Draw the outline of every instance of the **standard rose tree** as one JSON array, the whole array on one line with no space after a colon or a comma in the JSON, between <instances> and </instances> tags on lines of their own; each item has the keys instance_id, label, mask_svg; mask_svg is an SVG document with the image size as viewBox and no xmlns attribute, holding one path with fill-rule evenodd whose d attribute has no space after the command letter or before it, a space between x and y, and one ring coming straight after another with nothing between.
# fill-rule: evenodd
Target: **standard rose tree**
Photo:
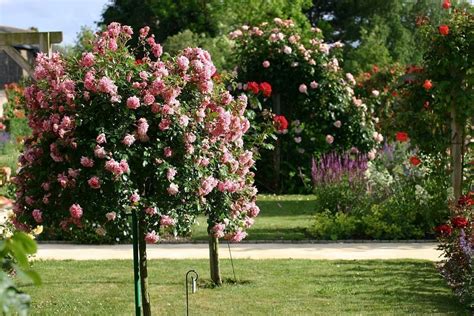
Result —
<instances>
[{"instance_id":1,"label":"standard rose tree","mask_svg":"<svg viewBox=\"0 0 474 316\"><path fill-rule=\"evenodd\" d=\"M140 45L130 50L126 45L132 34L131 27L113 23L95 39L93 52L84 53L81 59L67 58L55 53L50 59L41 53L37 59L34 84L27 88L25 93L29 112L29 123L34 133L25 143L25 149L20 158L21 168L16 179L18 187L15 210L17 227L29 231L41 223L50 236L60 232L72 239L86 233L110 240L128 236L131 230L127 214L134 213L138 216L144 314L151 313L147 293L145 242L156 243L163 229L178 234L188 233L198 214L205 213L216 224L212 229L217 236L240 241L258 213L251 169L254 163L252 152L244 148L243 137L250 125L244 114L247 104L246 96L232 97L222 85L215 82L212 77L216 70L207 52L197 48L187 48L174 58L162 54L162 48L148 32L147 26L140 30ZM134 52L145 57L135 61Z\"/></svg>"},{"instance_id":2,"label":"standard rose tree","mask_svg":"<svg viewBox=\"0 0 474 316\"><path fill-rule=\"evenodd\" d=\"M266 174L266 178L262 179L271 189L278 191L283 187L289 191L301 191L309 181L311 158L332 151L351 151L370 152L379 143L383 141L383 137L374 128L374 124L377 120L372 114L372 110L354 93L355 81L351 74L345 74L340 66L337 56L337 48L342 47L341 43L325 44L321 31L316 28L308 29L297 27L292 20L277 19L254 26L243 25L228 36L235 42L235 48L238 64L238 77L247 93L256 95L260 93L267 97L263 108L271 108L275 114L284 115L291 123L280 132L280 138L273 155L263 156L262 163L259 167L259 176ZM287 125L282 123L278 116L277 126Z\"/></svg>"}]
</instances>

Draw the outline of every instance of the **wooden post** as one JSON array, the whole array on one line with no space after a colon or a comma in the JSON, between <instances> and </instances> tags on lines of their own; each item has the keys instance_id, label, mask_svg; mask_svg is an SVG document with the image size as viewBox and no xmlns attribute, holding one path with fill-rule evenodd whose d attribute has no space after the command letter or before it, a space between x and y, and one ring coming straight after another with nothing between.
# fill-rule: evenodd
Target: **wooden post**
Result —
<instances>
[{"instance_id":1,"label":"wooden post","mask_svg":"<svg viewBox=\"0 0 474 316\"><path fill-rule=\"evenodd\" d=\"M145 237L147 232L146 229L146 223L144 217L140 215L139 220L139 228L138 226L139 234L139 248L140 270L141 292L141 300L143 312L143 316L151 316L151 302L150 298L148 282L147 259L146 246Z\"/></svg>"},{"instance_id":2,"label":"wooden post","mask_svg":"<svg viewBox=\"0 0 474 316\"><path fill-rule=\"evenodd\" d=\"M463 162L463 127L458 123L456 108L453 103L451 106L451 141L452 175L452 184L454 195L456 202L462 194Z\"/></svg>"},{"instance_id":3,"label":"wooden post","mask_svg":"<svg viewBox=\"0 0 474 316\"><path fill-rule=\"evenodd\" d=\"M220 286L222 285L222 280L220 272L219 259L219 239L211 235L210 234L209 241L209 247L210 269L210 273L211 279L214 283L215 285Z\"/></svg>"}]
</instances>

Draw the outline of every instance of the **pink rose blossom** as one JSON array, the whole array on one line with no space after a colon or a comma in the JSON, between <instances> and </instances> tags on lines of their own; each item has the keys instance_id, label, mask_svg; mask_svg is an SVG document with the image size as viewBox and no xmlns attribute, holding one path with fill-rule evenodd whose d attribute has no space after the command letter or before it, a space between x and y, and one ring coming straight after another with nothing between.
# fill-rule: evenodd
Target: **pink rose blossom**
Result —
<instances>
[{"instance_id":1,"label":"pink rose blossom","mask_svg":"<svg viewBox=\"0 0 474 316\"><path fill-rule=\"evenodd\" d=\"M166 176L169 181L170 181L174 180L175 176L176 176L177 172L175 168L169 168L167 171L167 176Z\"/></svg>"},{"instance_id":2,"label":"pink rose blossom","mask_svg":"<svg viewBox=\"0 0 474 316\"><path fill-rule=\"evenodd\" d=\"M160 224L162 227L166 227L175 225L175 220L169 216L167 215L162 215L160 219Z\"/></svg>"},{"instance_id":3,"label":"pink rose blossom","mask_svg":"<svg viewBox=\"0 0 474 316\"><path fill-rule=\"evenodd\" d=\"M106 217L108 221L114 221L116 218L116 212L109 212L105 214Z\"/></svg>"},{"instance_id":4,"label":"pink rose blossom","mask_svg":"<svg viewBox=\"0 0 474 316\"><path fill-rule=\"evenodd\" d=\"M292 52L292 48L288 46L284 46L283 51L285 54L291 54Z\"/></svg>"},{"instance_id":5,"label":"pink rose blossom","mask_svg":"<svg viewBox=\"0 0 474 316\"><path fill-rule=\"evenodd\" d=\"M326 141L328 144L332 144L334 141L334 137L331 135L326 135Z\"/></svg>"},{"instance_id":6,"label":"pink rose blossom","mask_svg":"<svg viewBox=\"0 0 474 316\"><path fill-rule=\"evenodd\" d=\"M84 53L82 54L81 65L85 67L89 67L93 66L95 61L95 57L92 53L88 52L89 53Z\"/></svg>"},{"instance_id":7,"label":"pink rose blossom","mask_svg":"<svg viewBox=\"0 0 474 316\"><path fill-rule=\"evenodd\" d=\"M97 144L94 150L94 155L98 158L102 159L106 158L106 152L104 148L98 145Z\"/></svg>"},{"instance_id":8,"label":"pink rose blossom","mask_svg":"<svg viewBox=\"0 0 474 316\"><path fill-rule=\"evenodd\" d=\"M266 61L263 61L262 66L265 68L269 68L270 66L270 62L268 60L264 60Z\"/></svg>"},{"instance_id":9,"label":"pink rose blossom","mask_svg":"<svg viewBox=\"0 0 474 316\"><path fill-rule=\"evenodd\" d=\"M173 153L173 149L172 151L171 147L165 147L164 150L164 156L167 157L171 157Z\"/></svg>"},{"instance_id":10,"label":"pink rose blossom","mask_svg":"<svg viewBox=\"0 0 474 316\"><path fill-rule=\"evenodd\" d=\"M316 89L319 85L316 81L312 81L310 84L310 86L312 89Z\"/></svg>"},{"instance_id":11,"label":"pink rose blossom","mask_svg":"<svg viewBox=\"0 0 474 316\"><path fill-rule=\"evenodd\" d=\"M237 231L227 237L228 240L232 242L239 242L243 240L247 235L248 234L240 229L237 230Z\"/></svg>"},{"instance_id":12,"label":"pink rose blossom","mask_svg":"<svg viewBox=\"0 0 474 316\"><path fill-rule=\"evenodd\" d=\"M96 138L96 142L99 144L107 143L106 142L106 137L104 133L99 134Z\"/></svg>"},{"instance_id":13,"label":"pink rose blossom","mask_svg":"<svg viewBox=\"0 0 474 316\"><path fill-rule=\"evenodd\" d=\"M222 223L218 223L213 226L211 230L213 232L213 236L217 238L221 238L224 237L224 232L226 225Z\"/></svg>"},{"instance_id":14,"label":"pink rose blossom","mask_svg":"<svg viewBox=\"0 0 474 316\"><path fill-rule=\"evenodd\" d=\"M157 212L156 207L146 207L148 208L144 208L146 209L144 210L147 215L152 216L156 214L157 214Z\"/></svg>"},{"instance_id":15,"label":"pink rose blossom","mask_svg":"<svg viewBox=\"0 0 474 316\"><path fill-rule=\"evenodd\" d=\"M135 204L139 202L140 200L140 195L137 193L133 193L130 197L130 202L133 204Z\"/></svg>"},{"instance_id":16,"label":"pink rose blossom","mask_svg":"<svg viewBox=\"0 0 474 316\"><path fill-rule=\"evenodd\" d=\"M340 128L342 125L341 121L339 120L335 121L333 124L336 128Z\"/></svg>"},{"instance_id":17,"label":"pink rose blossom","mask_svg":"<svg viewBox=\"0 0 474 316\"><path fill-rule=\"evenodd\" d=\"M177 184L171 183L167 189L168 194L171 195L176 195L179 191L179 186Z\"/></svg>"},{"instance_id":18,"label":"pink rose blossom","mask_svg":"<svg viewBox=\"0 0 474 316\"><path fill-rule=\"evenodd\" d=\"M123 139L122 142L122 143L128 147L130 147L135 141L136 140L134 136L130 134L126 134Z\"/></svg>"},{"instance_id":19,"label":"pink rose blossom","mask_svg":"<svg viewBox=\"0 0 474 316\"><path fill-rule=\"evenodd\" d=\"M299 88L299 92L302 93L307 94L307 86L304 84L300 84Z\"/></svg>"},{"instance_id":20,"label":"pink rose blossom","mask_svg":"<svg viewBox=\"0 0 474 316\"><path fill-rule=\"evenodd\" d=\"M72 218L76 219L80 219L81 218L83 214L83 210L79 204L73 204L69 209L70 214Z\"/></svg>"},{"instance_id":21,"label":"pink rose blossom","mask_svg":"<svg viewBox=\"0 0 474 316\"><path fill-rule=\"evenodd\" d=\"M41 223L43 219L42 218L42 212L38 209L34 209L32 213L32 215L34 219L37 223Z\"/></svg>"},{"instance_id":22,"label":"pink rose blossom","mask_svg":"<svg viewBox=\"0 0 474 316\"><path fill-rule=\"evenodd\" d=\"M140 99L138 97L134 96L128 98L126 103L128 108L131 109L138 109L136 108L140 107Z\"/></svg>"},{"instance_id":23,"label":"pink rose blossom","mask_svg":"<svg viewBox=\"0 0 474 316\"><path fill-rule=\"evenodd\" d=\"M153 104L155 102L155 98L154 96L150 94L146 94L143 98L143 100L144 104L149 105Z\"/></svg>"},{"instance_id":24,"label":"pink rose blossom","mask_svg":"<svg viewBox=\"0 0 474 316\"><path fill-rule=\"evenodd\" d=\"M92 176L94 177L91 177L88 181L89 186L94 189L99 189L101 187L101 183L99 178L96 176Z\"/></svg>"},{"instance_id":25,"label":"pink rose blossom","mask_svg":"<svg viewBox=\"0 0 474 316\"><path fill-rule=\"evenodd\" d=\"M154 244L158 242L159 240L159 236L155 233L157 232L153 231L146 234L145 239L146 243L150 244Z\"/></svg>"}]
</instances>

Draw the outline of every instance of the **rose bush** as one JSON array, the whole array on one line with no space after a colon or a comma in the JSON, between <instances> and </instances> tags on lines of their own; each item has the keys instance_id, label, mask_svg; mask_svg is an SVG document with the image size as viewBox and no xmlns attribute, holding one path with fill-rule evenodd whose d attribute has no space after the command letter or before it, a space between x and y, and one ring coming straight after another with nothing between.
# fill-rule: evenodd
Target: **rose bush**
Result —
<instances>
[{"instance_id":1,"label":"rose bush","mask_svg":"<svg viewBox=\"0 0 474 316\"><path fill-rule=\"evenodd\" d=\"M277 160L274 155L264 155L258 170L266 187L276 190L283 188L287 191L305 191L311 188L310 174L311 158L332 151L345 151L353 147L362 152L369 152L384 138L375 131L372 110L360 99L354 95L355 80L351 74L345 74L340 67L337 57L337 48L343 46L339 43L329 44L324 42L321 32L318 28L308 29L296 27L292 20L277 19L254 26L243 25L228 36L235 41L235 49L238 68L238 80L243 83L243 88L255 93L262 89L261 83L269 83L272 88L271 95L263 103L264 108L273 110L275 114L285 116L289 124L287 133L282 131L275 155L281 154ZM279 179L271 178L276 172ZM274 166L280 166L278 171Z\"/></svg>"},{"instance_id":2,"label":"rose bush","mask_svg":"<svg viewBox=\"0 0 474 316\"><path fill-rule=\"evenodd\" d=\"M439 249L443 251L444 259L439 266L441 272L448 283L466 306L474 311L474 225L473 210L474 202L473 200L474 192L471 192L463 196L451 207L451 218L447 223L437 226L436 229L440 243Z\"/></svg>"},{"instance_id":3,"label":"rose bush","mask_svg":"<svg viewBox=\"0 0 474 316\"><path fill-rule=\"evenodd\" d=\"M147 27L140 30L140 44L135 49L126 46L133 32L130 27L112 23L95 39L93 51L83 53L82 58L38 55L35 71L36 82L26 89L25 94L29 112L28 116L33 135L27 139L25 149L20 158L21 169L16 180L18 188L14 210L16 227L29 231L42 224L48 238L60 237L73 240L85 235L96 236L104 242L129 240L130 226L127 214L134 211L145 226L146 242L156 242L164 230L177 234L188 234L197 214L205 213L213 224L210 231L214 236L240 242L259 210L255 203L256 190L253 186L253 152L244 146L243 137L250 126L245 114L247 99L244 95L234 98L222 85L213 79L216 70L207 52L197 48L187 48L175 57L164 54L161 45L155 42ZM138 51L145 57L136 61L134 55Z\"/></svg>"}]
</instances>

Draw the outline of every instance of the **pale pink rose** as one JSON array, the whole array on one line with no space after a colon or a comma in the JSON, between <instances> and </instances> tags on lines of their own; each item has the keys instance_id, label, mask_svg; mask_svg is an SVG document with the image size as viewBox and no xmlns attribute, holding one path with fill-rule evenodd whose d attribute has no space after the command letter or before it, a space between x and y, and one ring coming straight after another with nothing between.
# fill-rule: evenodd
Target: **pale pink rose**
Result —
<instances>
[{"instance_id":1,"label":"pale pink rose","mask_svg":"<svg viewBox=\"0 0 474 316\"><path fill-rule=\"evenodd\" d=\"M150 94L146 94L143 98L143 100L144 104L149 105L153 104L155 102L155 98L154 96Z\"/></svg>"},{"instance_id":2,"label":"pale pink rose","mask_svg":"<svg viewBox=\"0 0 474 316\"><path fill-rule=\"evenodd\" d=\"M243 240L247 235L248 234L240 229L237 230L237 231L230 235L226 236L227 239L232 242L239 242Z\"/></svg>"},{"instance_id":3,"label":"pale pink rose","mask_svg":"<svg viewBox=\"0 0 474 316\"><path fill-rule=\"evenodd\" d=\"M300 84L299 88L299 92L302 93L307 94L307 86L304 84Z\"/></svg>"},{"instance_id":4,"label":"pale pink rose","mask_svg":"<svg viewBox=\"0 0 474 316\"><path fill-rule=\"evenodd\" d=\"M167 189L168 194L171 195L176 195L179 191L179 186L177 184L171 183Z\"/></svg>"},{"instance_id":5,"label":"pale pink rose","mask_svg":"<svg viewBox=\"0 0 474 316\"><path fill-rule=\"evenodd\" d=\"M157 210L156 207L146 207L148 208L144 208L146 209L144 210L147 215L152 216L156 214L157 214Z\"/></svg>"},{"instance_id":6,"label":"pale pink rose","mask_svg":"<svg viewBox=\"0 0 474 316\"><path fill-rule=\"evenodd\" d=\"M174 180L175 176L176 176L177 172L175 168L169 168L167 171L167 179L170 181Z\"/></svg>"},{"instance_id":7,"label":"pale pink rose","mask_svg":"<svg viewBox=\"0 0 474 316\"><path fill-rule=\"evenodd\" d=\"M376 149L372 149L372 150L368 152L367 156L369 160L374 160L376 157L377 152Z\"/></svg>"},{"instance_id":8,"label":"pale pink rose","mask_svg":"<svg viewBox=\"0 0 474 316\"><path fill-rule=\"evenodd\" d=\"M331 135L326 135L326 141L328 144L332 144L334 141L334 137Z\"/></svg>"},{"instance_id":9,"label":"pale pink rose","mask_svg":"<svg viewBox=\"0 0 474 316\"><path fill-rule=\"evenodd\" d=\"M116 218L116 212L109 212L105 214L106 217L108 221L114 221Z\"/></svg>"},{"instance_id":10,"label":"pale pink rose","mask_svg":"<svg viewBox=\"0 0 474 316\"><path fill-rule=\"evenodd\" d=\"M302 139L302 138L298 136L299 137L295 137L294 140L296 144L297 142L297 144L301 143Z\"/></svg>"},{"instance_id":11,"label":"pale pink rose","mask_svg":"<svg viewBox=\"0 0 474 316\"><path fill-rule=\"evenodd\" d=\"M126 103L128 108L131 109L138 109L136 108L140 107L140 101L138 97L134 96L128 98Z\"/></svg>"},{"instance_id":12,"label":"pale pink rose","mask_svg":"<svg viewBox=\"0 0 474 316\"><path fill-rule=\"evenodd\" d=\"M159 240L159 236L155 233L157 232L153 231L151 232L146 234L145 239L146 243L150 244L154 244L158 242Z\"/></svg>"},{"instance_id":13,"label":"pale pink rose","mask_svg":"<svg viewBox=\"0 0 474 316\"><path fill-rule=\"evenodd\" d=\"M342 126L342 122L339 120L335 121L333 124L336 128L340 128Z\"/></svg>"},{"instance_id":14,"label":"pale pink rose","mask_svg":"<svg viewBox=\"0 0 474 316\"><path fill-rule=\"evenodd\" d=\"M362 104L363 101L362 100L355 97L352 98L353 104L357 107L358 107L362 106L363 102Z\"/></svg>"},{"instance_id":15,"label":"pale pink rose","mask_svg":"<svg viewBox=\"0 0 474 316\"><path fill-rule=\"evenodd\" d=\"M167 157L171 157L173 153L173 149L172 151L171 147L165 147L164 150L164 156Z\"/></svg>"},{"instance_id":16,"label":"pale pink rose","mask_svg":"<svg viewBox=\"0 0 474 316\"><path fill-rule=\"evenodd\" d=\"M43 190L48 191L50 190L50 183L48 182L43 182L41 186Z\"/></svg>"},{"instance_id":17,"label":"pale pink rose","mask_svg":"<svg viewBox=\"0 0 474 316\"><path fill-rule=\"evenodd\" d=\"M283 52L286 54L291 54L292 52L292 48L288 46L285 45L283 49Z\"/></svg>"},{"instance_id":18,"label":"pale pink rose","mask_svg":"<svg viewBox=\"0 0 474 316\"><path fill-rule=\"evenodd\" d=\"M70 214L72 218L76 219L80 219L81 218L83 214L83 210L79 204L73 204L69 209Z\"/></svg>"},{"instance_id":19,"label":"pale pink rose","mask_svg":"<svg viewBox=\"0 0 474 316\"><path fill-rule=\"evenodd\" d=\"M169 119L162 119L159 124L159 128L161 131L165 131L165 130L169 129L171 122Z\"/></svg>"},{"instance_id":20,"label":"pale pink rose","mask_svg":"<svg viewBox=\"0 0 474 316\"><path fill-rule=\"evenodd\" d=\"M122 142L125 145L129 147L134 143L136 139L135 138L134 136L130 134L126 134L123 139Z\"/></svg>"},{"instance_id":21,"label":"pale pink rose","mask_svg":"<svg viewBox=\"0 0 474 316\"><path fill-rule=\"evenodd\" d=\"M268 60L264 60L266 61L263 61L262 66L265 68L269 68L270 66L270 62Z\"/></svg>"},{"instance_id":22,"label":"pale pink rose","mask_svg":"<svg viewBox=\"0 0 474 316\"><path fill-rule=\"evenodd\" d=\"M310 83L310 87L313 89L314 89L318 88L319 84L315 81L313 81Z\"/></svg>"},{"instance_id":23,"label":"pale pink rose","mask_svg":"<svg viewBox=\"0 0 474 316\"><path fill-rule=\"evenodd\" d=\"M99 189L101 186L100 179L96 176L92 176L94 177L91 177L88 181L89 186L94 189Z\"/></svg>"},{"instance_id":24,"label":"pale pink rose","mask_svg":"<svg viewBox=\"0 0 474 316\"><path fill-rule=\"evenodd\" d=\"M192 133L186 133L185 136L185 142L188 143L194 143L196 140L196 135Z\"/></svg>"},{"instance_id":25,"label":"pale pink rose","mask_svg":"<svg viewBox=\"0 0 474 316\"><path fill-rule=\"evenodd\" d=\"M378 90L372 90L372 95L376 97L378 97L380 93Z\"/></svg>"},{"instance_id":26,"label":"pale pink rose","mask_svg":"<svg viewBox=\"0 0 474 316\"><path fill-rule=\"evenodd\" d=\"M82 54L81 65L85 67L89 67L93 66L95 61L95 57L92 53L88 52L89 53L84 53Z\"/></svg>"},{"instance_id":27,"label":"pale pink rose","mask_svg":"<svg viewBox=\"0 0 474 316\"><path fill-rule=\"evenodd\" d=\"M98 158L102 159L106 158L106 152L104 148L98 145L97 144L94 150L94 155Z\"/></svg>"},{"instance_id":28,"label":"pale pink rose","mask_svg":"<svg viewBox=\"0 0 474 316\"><path fill-rule=\"evenodd\" d=\"M43 219L42 218L42 212L38 209L34 209L32 213L32 215L34 219L37 223L41 223Z\"/></svg>"},{"instance_id":29,"label":"pale pink rose","mask_svg":"<svg viewBox=\"0 0 474 316\"><path fill-rule=\"evenodd\" d=\"M186 71L189 67L189 59L187 57L183 56L179 56L177 59L177 62L178 66L182 71Z\"/></svg>"},{"instance_id":30,"label":"pale pink rose","mask_svg":"<svg viewBox=\"0 0 474 316\"><path fill-rule=\"evenodd\" d=\"M213 236L217 238L221 238L224 237L224 232L226 225L222 223L218 223L213 226L211 230L213 232Z\"/></svg>"},{"instance_id":31,"label":"pale pink rose","mask_svg":"<svg viewBox=\"0 0 474 316\"><path fill-rule=\"evenodd\" d=\"M136 193L133 193L130 197L130 199L129 197L131 203L134 204L138 203L140 200L140 196L139 194L135 192Z\"/></svg>"},{"instance_id":32,"label":"pale pink rose","mask_svg":"<svg viewBox=\"0 0 474 316\"><path fill-rule=\"evenodd\" d=\"M167 215L162 215L160 219L160 224L162 227L166 227L175 225L175 223L176 223L174 219Z\"/></svg>"},{"instance_id":33,"label":"pale pink rose","mask_svg":"<svg viewBox=\"0 0 474 316\"><path fill-rule=\"evenodd\" d=\"M124 173L129 173L130 169L129 170L129 166L126 160L122 159L119 164L120 168L123 174Z\"/></svg>"},{"instance_id":34,"label":"pale pink rose","mask_svg":"<svg viewBox=\"0 0 474 316\"><path fill-rule=\"evenodd\" d=\"M106 137L104 133L99 134L96 138L96 142L99 144L107 143L106 142Z\"/></svg>"},{"instance_id":35,"label":"pale pink rose","mask_svg":"<svg viewBox=\"0 0 474 316\"><path fill-rule=\"evenodd\" d=\"M188 126L189 122L189 117L185 115L181 115L183 116L180 116L179 121L180 125L182 125L184 127Z\"/></svg>"}]
</instances>

